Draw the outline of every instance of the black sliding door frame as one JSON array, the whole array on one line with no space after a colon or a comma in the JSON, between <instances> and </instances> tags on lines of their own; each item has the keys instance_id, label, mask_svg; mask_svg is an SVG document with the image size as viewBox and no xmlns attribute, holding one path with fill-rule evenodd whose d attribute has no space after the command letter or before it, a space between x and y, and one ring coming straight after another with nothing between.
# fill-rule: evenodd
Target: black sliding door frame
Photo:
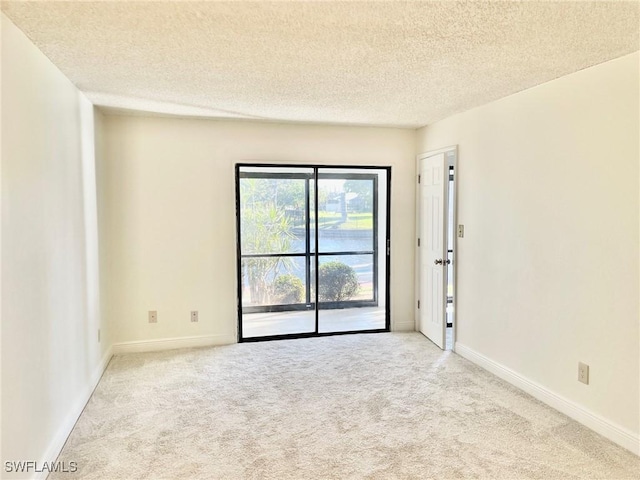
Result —
<instances>
[{"instance_id":1,"label":"black sliding door frame","mask_svg":"<svg viewBox=\"0 0 640 480\"><path fill-rule=\"evenodd\" d=\"M391 167L350 165L346 166L290 164L269 164L237 163L235 167L236 213L238 342L249 342L346 334L384 332L390 330L390 227ZM240 182L242 178L303 179L305 183L304 191L305 201L305 252L300 252L242 254L242 236L241 199ZM369 180L373 183L372 227L373 243L371 250L338 251L320 252L319 213L319 182L324 179ZM305 257L305 303L252 306L243 306L243 259L268 257ZM386 243L382 246L385 250L385 327L377 329L341 331L333 332L319 332L319 310L379 306L379 222L378 175L373 173L353 173L353 170L371 170L384 171L386 175ZM321 257L344 256L350 255L371 255L373 259L372 284L372 299L330 302L319 301L319 269ZM315 332L284 334L244 338L243 333L243 313L275 312L313 310L315 317ZM306 170L308 172L280 172L242 171L242 168L266 169L270 168ZM311 206L311 197L310 186L313 180L313 210ZM311 216L312 212L314 221L313 233L311 231ZM337 173L336 170L345 170L345 173ZM333 170L322 174L321 170ZM313 252L310 242L314 242Z\"/></svg>"}]
</instances>

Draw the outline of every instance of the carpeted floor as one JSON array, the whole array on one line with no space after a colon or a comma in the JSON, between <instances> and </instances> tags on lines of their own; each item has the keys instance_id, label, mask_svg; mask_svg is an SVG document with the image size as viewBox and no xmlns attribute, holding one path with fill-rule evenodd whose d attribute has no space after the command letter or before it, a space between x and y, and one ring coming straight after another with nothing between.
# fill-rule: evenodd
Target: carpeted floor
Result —
<instances>
[{"instance_id":1,"label":"carpeted floor","mask_svg":"<svg viewBox=\"0 0 640 480\"><path fill-rule=\"evenodd\" d=\"M51 474L50 479L361 479L447 479L466 478L497 479L640 479L640 458L576 423L453 353L441 351L418 333L386 333L281 341L119 356L114 357L58 460L78 463L78 473Z\"/></svg>"}]
</instances>

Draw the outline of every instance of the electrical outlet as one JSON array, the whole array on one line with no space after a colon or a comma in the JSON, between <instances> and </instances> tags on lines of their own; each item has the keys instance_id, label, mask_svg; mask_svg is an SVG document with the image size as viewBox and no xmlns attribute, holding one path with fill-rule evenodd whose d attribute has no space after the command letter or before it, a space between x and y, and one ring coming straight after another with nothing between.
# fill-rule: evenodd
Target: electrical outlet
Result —
<instances>
[{"instance_id":1,"label":"electrical outlet","mask_svg":"<svg viewBox=\"0 0 640 480\"><path fill-rule=\"evenodd\" d=\"M458 224L458 231L457 231L459 239L464 237L464 225L460 224L459 226Z\"/></svg>"},{"instance_id":2,"label":"electrical outlet","mask_svg":"<svg viewBox=\"0 0 640 480\"><path fill-rule=\"evenodd\" d=\"M579 382L589 385L589 366L581 362L579 362L578 373L578 378Z\"/></svg>"},{"instance_id":3,"label":"electrical outlet","mask_svg":"<svg viewBox=\"0 0 640 480\"><path fill-rule=\"evenodd\" d=\"M198 311L191 311L191 322L198 322Z\"/></svg>"},{"instance_id":4,"label":"electrical outlet","mask_svg":"<svg viewBox=\"0 0 640 480\"><path fill-rule=\"evenodd\" d=\"M157 311L149 311L148 314L148 319L149 323L157 323Z\"/></svg>"}]
</instances>

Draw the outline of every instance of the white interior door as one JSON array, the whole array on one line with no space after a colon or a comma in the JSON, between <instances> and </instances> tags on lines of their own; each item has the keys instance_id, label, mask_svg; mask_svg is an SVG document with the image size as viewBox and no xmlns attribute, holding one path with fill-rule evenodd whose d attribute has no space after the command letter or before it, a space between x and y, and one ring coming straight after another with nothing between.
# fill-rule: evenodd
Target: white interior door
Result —
<instances>
[{"instance_id":1,"label":"white interior door","mask_svg":"<svg viewBox=\"0 0 640 480\"><path fill-rule=\"evenodd\" d=\"M447 257L446 230L445 226L447 198L446 194L448 179L444 153L439 153L420 160L420 182L419 186L420 196L420 273L419 277L420 289L419 330L437 345L444 350L446 329L445 309L446 297L446 271Z\"/></svg>"}]
</instances>

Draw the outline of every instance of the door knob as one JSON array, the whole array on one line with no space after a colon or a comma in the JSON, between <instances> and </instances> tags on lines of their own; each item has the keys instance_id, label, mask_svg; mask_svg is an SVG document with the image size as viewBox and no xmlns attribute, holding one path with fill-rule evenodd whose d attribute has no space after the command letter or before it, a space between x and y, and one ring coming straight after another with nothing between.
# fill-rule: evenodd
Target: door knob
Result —
<instances>
[{"instance_id":1,"label":"door knob","mask_svg":"<svg viewBox=\"0 0 640 480\"><path fill-rule=\"evenodd\" d=\"M436 259L434 262L435 265L443 265L443 260L441 259Z\"/></svg>"}]
</instances>

